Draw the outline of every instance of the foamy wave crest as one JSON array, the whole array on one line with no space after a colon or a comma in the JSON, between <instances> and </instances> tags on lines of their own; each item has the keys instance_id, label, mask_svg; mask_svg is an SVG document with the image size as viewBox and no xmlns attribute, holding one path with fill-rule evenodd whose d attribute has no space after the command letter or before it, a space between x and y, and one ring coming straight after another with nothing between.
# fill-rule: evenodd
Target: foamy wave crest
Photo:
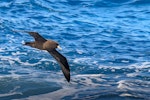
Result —
<instances>
[{"instance_id":1,"label":"foamy wave crest","mask_svg":"<svg viewBox=\"0 0 150 100\"><path fill-rule=\"evenodd\" d=\"M150 93L149 87L150 89L150 82L149 81L135 80L122 80L118 82L118 86L116 87L120 90L119 91L123 92L119 95L122 96L129 97L127 96L132 97L139 97L147 99L150 98L150 96L147 95Z\"/></svg>"}]
</instances>

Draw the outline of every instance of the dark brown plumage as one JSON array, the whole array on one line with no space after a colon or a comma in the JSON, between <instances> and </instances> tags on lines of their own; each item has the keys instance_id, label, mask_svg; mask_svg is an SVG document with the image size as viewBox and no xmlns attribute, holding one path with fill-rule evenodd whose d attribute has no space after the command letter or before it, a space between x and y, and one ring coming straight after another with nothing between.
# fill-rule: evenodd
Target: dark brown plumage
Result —
<instances>
[{"instance_id":1,"label":"dark brown plumage","mask_svg":"<svg viewBox=\"0 0 150 100\"><path fill-rule=\"evenodd\" d=\"M56 50L57 47L58 49L59 45L57 42L51 40L47 40L40 35L38 34L40 33L35 32L31 32L23 31L30 34L35 40L36 41L30 42L25 42L25 45L30 46L34 48L36 48L42 50L47 50L56 60L60 65L63 73L68 82L70 81L70 70L69 65L67 61L66 57L65 57Z\"/></svg>"}]
</instances>

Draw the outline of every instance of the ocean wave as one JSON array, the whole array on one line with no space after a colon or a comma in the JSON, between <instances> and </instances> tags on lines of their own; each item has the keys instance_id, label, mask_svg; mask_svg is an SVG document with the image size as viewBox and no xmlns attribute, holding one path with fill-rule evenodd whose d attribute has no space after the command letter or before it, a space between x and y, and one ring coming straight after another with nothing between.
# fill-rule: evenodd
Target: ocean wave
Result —
<instances>
[{"instance_id":1,"label":"ocean wave","mask_svg":"<svg viewBox=\"0 0 150 100\"><path fill-rule=\"evenodd\" d=\"M102 74L94 74L88 75L90 74L86 74L84 75L77 75L72 78L76 79L69 84L63 83L61 83L62 88L58 90L48 93L32 96L26 98L20 99L22 100L26 99L30 100L35 99L40 100L42 97L42 99L46 99L48 98L53 100L54 98L57 99L62 99L67 100L68 96L71 99L76 100L76 99L80 100L87 99L93 100L98 99L103 99L109 97L121 99L121 98L136 99L148 99L149 97L150 96L145 96L149 94L149 82L147 81L143 82L139 80L133 80L135 81L129 80L121 80L117 82L115 78L109 78L109 80L107 79L108 77ZM107 83L108 84L103 84L103 83ZM67 85L64 85L65 84ZM85 96L82 96L83 95Z\"/></svg>"},{"instance_id":2,"label":"ocean wave","mask_svg":"<svg viewBox=\"0 0 150 100\"><path fill-rule=\"evenodd\" d=\"M135 97L135 98L138 97L142 99L143 97L143 99L147 99L150 98L149 96L146 96L149 91L148 88L150 86L150 82L145 81L145 82L138 80L131 81L125 80L121 80L121 81L117 83L119 84L118 87L119 89L125 91L121 94L120 95L120 96ZM132 91L132 93L129 93L129 91ZM141 88L139 88L140 85ZM135 88L132 88L133 87Z\"/></svg>"},{"instance_id":3,"label":"ocean wave","mask_svg":"<svg viewBox=\"0 0 150 100\"><path fill-rule=\"evenodd\" d=\"M113 7L118 6L131 5L129 4L133 5L131 4L138 5L144 5L142 4L148 5L150 2L149 0L95 0L97 1L93 0L94 1L86 0L79 0L75 1L71 0L66 0L61 2L69 3L68 4L73 6L77 6L81 5L83 7Z\"/></svg>"},{"instance_id":4,"label":"ocean wave","mask_svg":"<svg viewBox=\"0 0 150 100\"><path fill-rule=\"evenodd\" d=\"M143 95L147 95L150 91L148 90L150 77L148 73L149 73L149 65L150 65L147 61L147 63L143 63L142 65L133 65L129 67L123 68L120 66L104 66L99 67L99 69L95 68L91 68L87 66L78 73L77 69L75 70L71 70L72 74L71 78L71 82L67 84L64 80L62 73L59 70L58 72L53 70L40 70L31 68L30 66L35 66L33 65L24 65L27 67L23 67L23 62L21 66L16 65L16 64L12 63L11 68L12 69L7 71L10 73L6 75L2 75L0 78L0 84L4 82L4 79L7 84L10 82L14 82L14 79L18 87L19 88L15 88L16 85L12 85L14 91L6 96L4 92L0 93L1 97L0 98L6 98L10 97L15 98L16 95L23 99L32 99L39 98L36 100L40 100L41 98L46 99L46 98L53 99L57 94L58 99L63 99L61 98L67 99L67 97L74 99L95 98L93 99L104 98L111 95L117 98L123 98L121 97L132 98L142 98L146 99L147 98ZM43 90L39 93L33 92L34 90L39 89L39 84L43 84L42 86L46 87L48 91L44 91L45 89L44 87L39 90ZM31 81L31 83L32 84L28 85L28 90L21 86L24 84L29 84ZM53 82L59 86L55 86L47 85L49 84L53 84ZM47 59L41 59L40 62L49 60ZM5 57L2 59L5 60L9 58ZM73 91L71 92L65 92L64 94L64 91ZM25 94L30 96L26 98ZM33 94L31 95L29 89ZM46 66L43 63L42 66ZM78 66L82 68L84 66ZM92 91L90 93L90 95L88 91ZM84 97L80 96L84 94ZM8 82L8 80L12 80L11 81ZM82 59L83 61L86 59ZM135 81L131 80L136 80L136 83ZM48 84L44 84L45 82ZM142 90L142 94L140 91ZM2 66L5 68L7 67ZM145 82L141 81L144 80ZM11 60L10 57L9 60ZM7 89L10 90L10 88ZM34 95L37 94L37 96ZM21 53L16 53L19 54ZM72 65L75 66L77 65ZM3 71L5 70L4 68ZM139 78L142 77L144 78ZM54 91L49 91L52 90Z\"/></svg>"},{"instance_id":5,"label":"ocean wave","mask_svg":"<svg viewBox=\"0 0 150 100\"><path fill-rule=\"evenodd\" d=\"M130 4L139 5L149 5L150 3L150 1L148 0L132 0L134 1Z\"/></svg>"},{"instance_id":6,"label":"ocean wave","mask_svg":"<svg viewBox=\"0 0 150 100\"><path fill-rule=\"evenodd\" d=\"M11 2L13 1L5 1L5 2L3 1L0 5L0 6L5 8L6 6L6 8L11 7L14 5L31 4L35 6L40 9L44 9L51 12L65 12L63 11L68 9L66 9L67 7L68 6L80 6L84 8L85 7L113 7L117 6L132 5L148 5L150 2L149 0L92 0L94 1L86 0L75 0L77 1L71 0L60 0L62 1L55 0L51 1L47 0L38 0L40 1L32 0L33 1L25 0L20 1L18 0L14 0L16 1ZM59 3L64 4L63 8L66 8L63 10L59 8L60 7L53 5L56 4L61 4ZM32 9L32 6L29 7Z\"/></svg>"}]
</instances>

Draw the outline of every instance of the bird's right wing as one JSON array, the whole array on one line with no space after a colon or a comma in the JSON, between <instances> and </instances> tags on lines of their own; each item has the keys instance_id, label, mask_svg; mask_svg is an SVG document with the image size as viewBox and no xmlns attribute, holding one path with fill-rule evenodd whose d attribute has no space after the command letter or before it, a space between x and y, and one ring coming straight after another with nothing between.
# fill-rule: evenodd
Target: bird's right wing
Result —
<instances>
[{"instance_id":1,"label":"bird's right wing","mask_svg":"<svg viewBox=\"0 0 150 100\"><path fill-rule=\"evenodd\" d=\"M70 81L70 70L69 65L66 58L61 54L57 51L55 50L51 50L53 51L48 51L57 61L60 65L63 73L68 82Z\"/></svg>"},{"instance_id":2,"label":"bird's right wing","mask_svg":"<svg viewBox=\"0 0 150 100\"><path fill-rule=\"evenodd\" d=\"M33 38L34 36L35 41L38 41L43 42L48 41L46 39L41 36L38 32L30 32L24 31L27 33L29 33Z\"/></svg>"},{"instance_id":3,"label":"bird's right wing","mask_svg":"<svg viewBox=\"0 0 150 100\"><path fill-rule=\"evenodd\" d=\"M43 42L48 41L37 32L33 32L21 30L11 30L14 32L24 32L30 34L35 40L36 41Z\"/></svg>"}]
</instances>

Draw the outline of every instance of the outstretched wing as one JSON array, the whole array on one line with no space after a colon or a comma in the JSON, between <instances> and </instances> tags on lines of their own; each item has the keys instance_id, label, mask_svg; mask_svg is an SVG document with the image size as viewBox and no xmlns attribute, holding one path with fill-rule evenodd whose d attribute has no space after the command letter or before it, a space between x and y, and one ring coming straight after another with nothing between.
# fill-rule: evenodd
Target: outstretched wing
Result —
<instances>
[{"instance_id":1,"label":"outstretched wing","mask_svg":"<svg viewBox=\"0 0 150 100\"><path fill-rule=\"evenodd\" d=\"M48 51L57 61L60 65L63 73L68 82L70 81L70 69L66 58L61 54L57 51L55 50L51 50L53 51Z\"/></svg>"},{"instance_id":2,"label":"outstretched wing","mask_svg":"<svg viewBox=\"0 0 150 100\"><path fill-rule=\"evenodd\" d=\"M48 41L46 39L41 36L38 32L30 32L24 31L28 33L33 37L34 37L35 41L38 41L43 42Z\"/></svg>"},{"instance_id":3,"label":"outstretched wing","mask_svg":"<svg viewBox=\"0 0 150 100\"><path fill-rule=\"evenodd\" d=\"M24 32L30 34L35 40L36 41L43 42L48 41L46 39L41 36L38 32L33 32L21 30L11 30L14 32Z\"/></svg>"}]
</instances>

